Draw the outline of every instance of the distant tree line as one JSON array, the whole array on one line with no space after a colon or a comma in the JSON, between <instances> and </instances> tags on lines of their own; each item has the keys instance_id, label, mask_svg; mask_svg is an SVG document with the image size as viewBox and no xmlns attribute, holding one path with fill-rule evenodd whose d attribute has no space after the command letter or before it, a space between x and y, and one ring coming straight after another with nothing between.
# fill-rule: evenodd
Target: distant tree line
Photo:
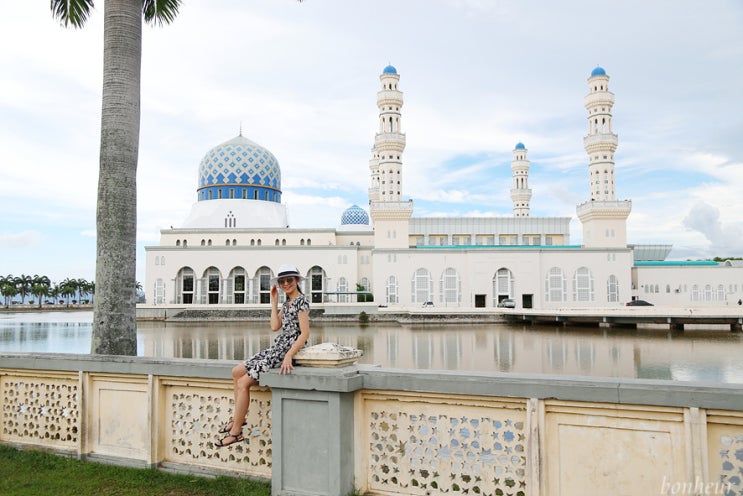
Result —
<instances>
[{"instance_id":1,"label":"distant tree line","mask_svg":"<svg viewBox=\"0 0 743 496\"><path fill-rule=\"evenodd\" d=\"M6 308L16 297L20 297L20 303L24 305L28 296L31 303L38 302L39 308L45 301L56 303L61 298L65 301L67 306L77 303L91 303L95 288L95 283L81 278L79 279L67 278L58 283L53 283L46 275L37 275L31 276L23 274L16 276L10 275L0 277L0 291Z\"/></svg>"}]
</instances>

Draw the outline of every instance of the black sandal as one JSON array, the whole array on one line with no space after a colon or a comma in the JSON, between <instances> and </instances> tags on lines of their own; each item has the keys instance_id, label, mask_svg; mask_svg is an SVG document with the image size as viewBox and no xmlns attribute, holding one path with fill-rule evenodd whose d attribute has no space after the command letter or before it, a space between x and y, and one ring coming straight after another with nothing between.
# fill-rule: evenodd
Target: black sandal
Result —
<instances>
[{"instance_id":1,"label":"black sandal","mask_svg":"<svg viewBox=\"0 0 743 496\"><path fill-rule=\"evenodd\" d=\"M234 419L230 419L218 432L218 433L223 434L229 434L232 429L234 425ZM246 426L248 421L244 421L242 425L242 426Z\"/></svg>"},{"instance_id":2,"label":"black sandal","mask_svg":"<svg viewBox=\"0 0 743 496\"><path fill-rule=\"evenodd\" d=\"M234 434L229 433L228 435L214 443L214 447L226 447L236 443L244 441L244 437L242 433ZM230 438L233 438L234 440L229 442L225 442Z\"/></svg>"}]
</instances>

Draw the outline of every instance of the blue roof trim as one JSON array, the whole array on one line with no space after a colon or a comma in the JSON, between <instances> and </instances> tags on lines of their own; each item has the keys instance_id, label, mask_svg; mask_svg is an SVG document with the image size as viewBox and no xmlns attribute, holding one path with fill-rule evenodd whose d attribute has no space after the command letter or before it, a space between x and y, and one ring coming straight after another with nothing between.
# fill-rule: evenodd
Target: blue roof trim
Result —
<instances>
[{"instance_id":1,"label":"blue roof trim","mask_svg":"<svg viewBox=\"0 0 743 496\"><path fill-rule=\"evenodd\" d=\"M634 264L636 266L716 266L720 265L716 262L711 260L700 260L696 261L635 261Z\"/></svg>"},{"instance_id":2,"label":"blue roof trim","mask_svg":"<svg viewBox=\"0 0 743 496\"><path fill-rule=\"evenodd\" d=\"M411 247L418 249L579 249L583 247L580 245L442 245L422 245Z\"/></svg>"}]
</instances>

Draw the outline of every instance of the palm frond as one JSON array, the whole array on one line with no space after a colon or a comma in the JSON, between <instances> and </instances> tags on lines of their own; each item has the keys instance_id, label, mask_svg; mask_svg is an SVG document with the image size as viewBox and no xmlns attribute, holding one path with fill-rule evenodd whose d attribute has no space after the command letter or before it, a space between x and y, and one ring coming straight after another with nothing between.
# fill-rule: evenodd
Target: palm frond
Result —
<instances>
[{"instance_id":1,"label":"palm frond","mask_svg":"<svg viewBox=\"0 0 743 496\"><path fill-rule=\"evenodd\" d=\"M145 22L161 26L165 24L170 24L177 16L179 8L181 4L181 0L143 0L143 5L142 9Z\"/></svg>"},{"instance_id":2,"label":"palm frond","mask_svg":"<svg viewBox=\"0 0 743 496\"><path fill-rule=\"evenodd\" d=\"M94 0L50 0L50 6L54 18L60 21L63 26L67 27L71 25L76 28L81 28L87 20L94 5Z\"/></svg>"}]
</instances>

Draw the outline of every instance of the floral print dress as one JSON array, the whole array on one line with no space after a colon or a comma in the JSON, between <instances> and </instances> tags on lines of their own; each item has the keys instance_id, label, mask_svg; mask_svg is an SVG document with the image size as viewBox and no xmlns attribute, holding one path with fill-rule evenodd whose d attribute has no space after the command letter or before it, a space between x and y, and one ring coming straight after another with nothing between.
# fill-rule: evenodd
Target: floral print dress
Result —
<instances>
[{"instance_id":1,"label":"floral print dress","mask_svg":"<svg viewBox=\"0 0 743 496\"><path fill-rule=\"evenodd\" d=\"M282 307L282 327L278 335L275 339L273 345L257 353L244 362L248 375L258 381L260 373L265 372L272 368L276 368L280 366L285 356L301 333L299 326L298 314L302 311L309 312L309 303L305 295L301 293L292 300L285 301Z\"/></svg>"}]
</instances>

